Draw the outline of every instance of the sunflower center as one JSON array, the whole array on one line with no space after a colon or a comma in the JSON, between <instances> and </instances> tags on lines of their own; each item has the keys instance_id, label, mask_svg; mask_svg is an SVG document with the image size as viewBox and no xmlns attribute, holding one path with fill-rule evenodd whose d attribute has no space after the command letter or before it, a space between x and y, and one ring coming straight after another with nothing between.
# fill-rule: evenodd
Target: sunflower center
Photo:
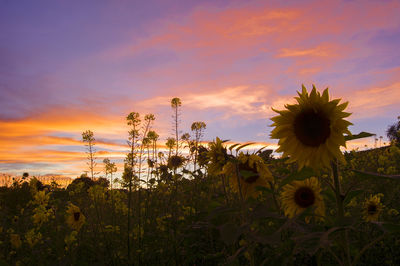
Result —
<instances>
[{"instance_id":1,"label":"sunflower center","mask_svg":"<svg viewBox=\"0 0 400 266\"><path fill-rule=\"evenodd\" d=\"M178 167L182 166L183 162L182 157L178 155L174 155L170 157L168 161L168 165L172 168L180 168Z\"/></svg>"},{"instance_id":2,"label":"sunflower center","mask_svg":"<svg viewBox=\"0 0 400 266\"><path fill-rule=\"evenodd\" d=\"M75 221L79 221L80 216L80 212L74 212L73 215L74 215L74 219Z\"/></svg>"},{"instance_id":3,"label":"sunflower center","mask_svg":"<svg viewBox=\"0 0 400 266\"><path fill-rule=\"evenodd\" d=\"M314 204L315 200L315 196L313 190L307 187L302 187L296 190L294 199L297 205L298 205L303 208L306 208Z\"/></svg>"},{"instance_id":4,"label":"sunflower center","mask_svg":"<svg viewBox=\"0 0 400 266\"><path fill-rule=\"evenodd\" d=\"M245 176L242 175L243 180L248 184L255 183L259 177L257 170L249 166L248 162L244 164L242 163L240 163L239 166L240 171L244 171L246 173Z\"/></svg>"},{"instance_id":5,"label":"sunflower center","mask_svg":"<svg viewBox=\"0 0 400 266\"><path fill-rule=\"evenodd\" d=\"M294 121L294 131L296 136L304 145L308 146L317 147L325 142L329 138L330 134L330 120L321 112L313 109L305 110L297 115Z\"/></svg>"},{"instance_id":6,"label":"sunflower center","mask_svg":"<svg viewBox=\"0 0 400 266\"><path fill-rule=\"evenodd\" d=\"M376 213L377 211L377 206L375 205L369 205L367 211L369 215L372 215Z\"/></svg>"}]
</instances>

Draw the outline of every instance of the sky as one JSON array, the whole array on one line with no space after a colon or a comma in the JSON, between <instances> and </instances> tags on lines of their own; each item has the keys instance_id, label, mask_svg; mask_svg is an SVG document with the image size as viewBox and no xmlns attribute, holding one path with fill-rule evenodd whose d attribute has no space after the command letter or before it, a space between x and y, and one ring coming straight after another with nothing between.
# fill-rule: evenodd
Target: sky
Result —
<instances>
[{"instance_id":1,"label":"sky","mask_svg":"<svg viewBox=\"0 0 400 266\"><path fill-rule=\"evenodd\" d=\"M347 119L355 124L349 128L354 134L365 130L383 137L383 142L388 142L385 133L388 126L396 122L400 111L400 1L379 0L345 1L334 0L326 1L194 1L128 1L124 0L106 1L26 1L0 0L0 173L21 174L25 171L33 175L58 174L77 177L87 169L85 150L82 141L82 131L92 130L95 136L99 171L102 159L107 157L116 162L121 172L123 159L127 151L127 134L126 116L131 112L139 112L142 117L150 112L156 116L153 127L160 135L160 144L173 135L170 100L178 96L182 102L180 110L180 131L189 132L193 121L204 121L207 125L203 141L211 141L217 136L233 143L250 141L275 149L277 141L269 138L274 113L271 108L282 109L286 103L292 103L302 84L309 88L314 84L321 91L328 87L331 97L350 102L347 111L353 114ZM374 138L369 138L347 143L349 148L374 147Z\"/></svg>"}]
</instances>

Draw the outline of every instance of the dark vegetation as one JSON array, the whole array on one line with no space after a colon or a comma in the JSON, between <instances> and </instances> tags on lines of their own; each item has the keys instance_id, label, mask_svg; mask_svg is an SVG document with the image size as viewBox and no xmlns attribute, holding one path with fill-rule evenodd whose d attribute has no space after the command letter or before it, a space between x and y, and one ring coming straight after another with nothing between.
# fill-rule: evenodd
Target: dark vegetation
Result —
<instances>
[{"instance_id":1,"label":"dark vegetation","mask_svg":"<svg viewBox=\"0 0 400 266\"><path fill-rule=\"evenodd\" d=\"M155 149L158 136L151 129L150 124L155 118L149 115L145 117L144 125L140 126L139 114L133 113L128 116L130 152L127 156L122 179L112 179L116 170L110 161L104 161L106 178L91 178L97 174L94 170L95 155L93 135L86 131L91 140L88 151L90 177L83 175L75 180L66 188L59 188L57 184L45 185L34 178L27 182L28 176L9 187L0 187L0 265L226 265L400 265L400 259L400 146L396 138L391 139L392 145L365 151L353 151L345 154L346 164L339 164L339 176L342 182L342 200L345 212L344 218L338 219L335 196L331 188L332 172L325 170L317 171L305 168L298 172L296 164L288 164L286 159L273 157L272 150L249 151L258 155L271 172L273 179L267 187L258 187L253 197L244 198L233 189L232 177L222 170L227 162L234 163L240 177L249 175L253 178L261 173L237 159L246 146L238 144L227 147L218 145L218 139L207 146L200 143L205 124L197 121L192 127L195 138L178 136L179 107L181 102L176 98L171 102L174 113L175 136L167 141L169 152L159 155ZM306 222L306 216L313 216L313 208L309 208L293 219L286 218L281 207L280 192L282 187L296 180L303 180L315 175L323 185L321 191L326 207L324 222ZM384 207L378 221L369 222L363 219L364 202L368 197L379 193ZM70 215L67 210L71 203L81 209L71 217L77 221L85 217L82 228L74 229L66 221ZM183 155L180 151L185 144L189 149L189 155Z\"/></svg>"}]
</instances>

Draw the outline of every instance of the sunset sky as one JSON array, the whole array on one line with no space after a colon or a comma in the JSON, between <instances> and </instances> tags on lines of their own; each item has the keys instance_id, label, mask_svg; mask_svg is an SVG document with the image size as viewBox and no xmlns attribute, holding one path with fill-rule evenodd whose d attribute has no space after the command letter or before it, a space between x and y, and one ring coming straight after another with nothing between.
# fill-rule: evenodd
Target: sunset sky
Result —
<instances>
[{"instance_id":1,"label":"sunset sky","mask_svg":"<svg viewBox=\"0 0 400 266\"><path fill-rule=\"evenodd\" d=\"M254 141L276 149L276 141L270 139L272 107L279 109L291 102L303 83L309 89L313 83L321 90L329 86L331 97L349 101L350 120L354 125L349 128L354 134L364 130L385 137L387 126L397 121L400 111L400 1L369 0L355 1L197 1L129 1L125 0L105 1L22 1L0 0L0 173L21 174L28 171L31 175L58 174L77 176L87 169L81 135L84 130L93 130L96 139L99 162L105 157L117 162L121 172L126 150L127 128L125 117L132 111L142 114L153 113L156 117L153 128L161 135L161 145L172 133L172 125L170 101L174 96L182 99L180 131L190 133L190 125L195 121L204 121L207 125L204 140L208 142L217 136L236 142ZM373 137L349 144L352 147L374 146Z\"/></svg>"}]
</instances>

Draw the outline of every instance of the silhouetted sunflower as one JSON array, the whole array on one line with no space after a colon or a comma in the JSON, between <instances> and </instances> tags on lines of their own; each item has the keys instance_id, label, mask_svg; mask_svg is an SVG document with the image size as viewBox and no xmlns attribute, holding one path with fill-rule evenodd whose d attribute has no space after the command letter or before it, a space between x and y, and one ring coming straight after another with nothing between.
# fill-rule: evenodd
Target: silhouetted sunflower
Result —
<instances>
[{"instance_id":1,"label":"silhouetted sunflower","mask_svg":"<svg viewBox=\"0 0 400 266\"><path fill-rule=\"evenodd\" d=\"M298 162L300 168L307 166L317 169L324 166L329 167L332 160L336 158L344 163L344 156L340 150L340 146L345 146L344 133L351 134L347 128L351 123L343 119L351 114L342 111L347 107L348 101L339 105L340 99L329 100L329 96L328 89L325 89L321 96L314 86L309 95L303 84L302 89L302 93L298 92L299 97L295 97L298 103L291 105L285 105L287 110L280 111L272 109L280 115L271 118L274 128L271 133L271 137L275 139L279 139L279 148L275 151L283 153L283 157L290 157L289 162Z\"/></svg>"},{"instance_id":2,"label":"silhouetted sunflower","mask_svg":"<svg viewBox=\"0 0 400 266\"><path fill-rule=\"evenodd\" d=\"M182 156L176 155L172 155L168 160L168 166L170 169L174 169L178 168L182 166L184 162L184 158Z\"/></svg>"},{"instance_id":3,"label":"silhouetted sunflower","mask_svg":"<svg viewBox=\"0 0 400 266\"><path fill-rule=\"evenodd\" d=\"M69 226L73 229L77 231L79 231L82 226L85 222L85 217L81 212L79 208L71 203L68 207L67 211L66 212L67 214L66 221L68 225Z\"/></svg>"},{"instance_id":4,"label":"silhouetted sunflower","mask_svg":"<svg viewBox=\"0 0 400 266\"><path fill-rule=\"evenodd\" d=\"M313 177L302 181L294 181L291 183L284 186L282 190L281 195L282 207L286 216L292 218L301 213L306 209L311 206L315 206L315 212L317 220L322 220L325 214L325 207L323 199L320 193L321 189L317 178ZM306 221L309 223L310 217L306 217Z\"/></svg>"},{"instance_id":5,"label":"silhouetted sunflower","mask_svg":"<svg viewBox=\"0 0 400 266\"><path fill-rule=\"evenodd\" d=\"M228 157L227 151L226 147L223 146L223 141L217 137L216 136L216 140L210 143L209 144L209 149L207 155L209 163L208 166L208 172L213 175L217 175L222 173L222 170L227 161Z\"/></svg>"},{"instance_id":6,"label":"silhouetted sunflower","mask_svg":"<svg viewBox=\"0 0 400 266\"><path fill-rule=\"evenodd\" d=\"M236 169L236 165L232 162L229 162L224 166L223 171L229 178L229 183L233 191L239 194L241 189L242 196L245 198L256 196L261 192L257 190L257 187L270 187L268 181L272 181L273 179L272 175L266 165L260 157L256 155L252 155L240 153L238 157L238 169ZM239 177L238 179L237 173L239 173ZM238 186L240 181L240 187Z\"/></svg>"},{"instance_id":7,"label":"silhouetted sunflower","mask_svg":"<svg viewBox=\"0 0 400 266\"><path fill-rule=\"evenodd\" d=\"M208 161L208 149L205 147L201 145L198 148L198 165L202 167L206 165Z\"/></svg>"},{"instance_id":8,"label":"silhouetted sunflower","mask_svg":"<svg viewBox=\"0 0 400 266\"><path fill-rule=\"evenodd\" d=\"M377 221L384 207L384 206L380 201L380 197L377 195L373 196L370 196L368 200L367 198L364 203L363 210L363 218L364 220L369 222L372 221Z\"/></svg>"}]
</instances>

